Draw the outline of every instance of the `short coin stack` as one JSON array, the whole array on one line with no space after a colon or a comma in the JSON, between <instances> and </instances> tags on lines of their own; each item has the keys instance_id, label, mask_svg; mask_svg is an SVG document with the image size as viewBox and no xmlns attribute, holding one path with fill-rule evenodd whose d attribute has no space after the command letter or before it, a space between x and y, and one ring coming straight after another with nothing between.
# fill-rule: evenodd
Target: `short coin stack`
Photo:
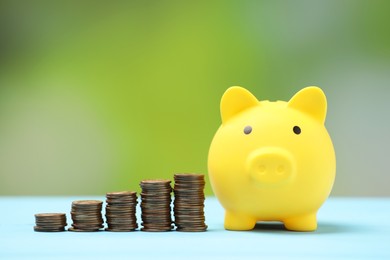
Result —
<instances>
[{"instance_id":1,"label":"short coin stack","mask_svg":"<svg viewBox=\"0 0 390 260\"><path fill-rule=\"evenodd\" d=\"M72 227L68 229L69 231L90 232L95 231L99 231L103 226L103 221L101 212L102 210L102 206L103 202L99 200L81 200L77 201L73 201L72 204L71 216L73 221Z\"/></svg>"},{"instance_id":2,"label":"short coin stack","mask_svg":"<svg viewBox=\"0 0 390 260\"><path fill-rule=\"evenodd\" d=\"M172 229L171 206L171 195L172 189L170 183L172 182L169 180L143 180L140 184L142 191L141 195L142 225L143 226L142 231L168 231Z\"/></svg>"},{"instance_id":3,"label":"short coin stack","mask_svg":"<svg viewBox=\"0 0 390 260\"><path fill-rule=\"evenodd\" d=\"M66 217L65 213L38 213L40 214L35 214L36 224L36 226L34 226L34 230L40 232L56 232L65 231L65 226L67 225L66 221Z\"/></svg>"},{"instance_id":4,"label":"short coin stack","mask_svg":"<svg viewBox=\"0 0 390 260\"><path fill-rule=\"evenodd\" d=\"M136 192L126 191L120 192L111 192L106 194L106 215L107 225L108 227L104 230L111 231L124 232L129 231L133 231L138 227L137 223L136 214L135 216L136 211L137 199Z\"/></svg>"},{"instance_id":5,"label":"short coin stack","mask_svg":"<svg viewBox=\"0 0 390 260\"><path fill-rule=\"evenodd\" d=\"M175 174L174 177L175 182L174 189L175 198L174 203L174 209L175 223L178 231L187 231L189 232L206 231L207 227L205 223L204 208L204 202L205 198L204 193L204 186L205 184L204 175L198 174Z\"/></svg>"}]
</instances>

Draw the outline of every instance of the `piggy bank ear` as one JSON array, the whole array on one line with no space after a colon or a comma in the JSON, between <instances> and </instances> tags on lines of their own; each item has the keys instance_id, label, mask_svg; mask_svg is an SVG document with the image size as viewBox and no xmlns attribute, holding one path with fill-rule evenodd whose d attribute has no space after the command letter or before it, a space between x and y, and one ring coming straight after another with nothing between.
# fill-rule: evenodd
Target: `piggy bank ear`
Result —
<instances>
[{"instance_id":1,"label":"piggy bank ear","mask_svg":"<svg viewBox=\"0 0 390 260\"><path fill-rule=\"evenodd\" d=\"M288 107L294 108L307 114L314 118L322 123L326 122L325 121L327 109L327 102L326 97L324 93L320 88L311 86L312 87L307 87L301 90L292 97L288 103Z\"/></svg>"},{"instance_id":2,"label":"piggy bank ear","mask_svg":"<svg viewBox=\"0 0 390 260\"><path fill-rule=\"evenodd\" d=\"M226 90L222 97L220 105L220 109L222 121L224 123L237 114L251 107L255 106L259 104L259 102L254 95L247 90L241 87L231 87Z\"/></svg>"}]
</instances>

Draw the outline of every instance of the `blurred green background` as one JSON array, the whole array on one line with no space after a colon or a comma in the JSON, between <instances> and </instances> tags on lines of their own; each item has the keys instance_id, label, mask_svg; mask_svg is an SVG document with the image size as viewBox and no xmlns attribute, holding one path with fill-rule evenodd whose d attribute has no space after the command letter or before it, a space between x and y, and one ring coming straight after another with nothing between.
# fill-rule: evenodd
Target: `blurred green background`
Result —
<instances>
[{"instance_id":1,"label":"blurred green background","mask_svg":"<svg viewBox=\"0 0 390 260\"><path fill-rule=\"evenodd\" d=\"M233 85L245 86L260 99L287 100L300 89L309 85L319 85L328 96L328 116L326 124L334 142L337 158L337 176L332 195L359 196L390 196L388 163L390 140L390 101L390 1L339 0L317 1L305 0L287 1L0 1L0 195L63 195L103 194L108 191L129 190L139 191L139 180L151 178L173 178L173 173L186 172L207 173L207 155L210 142L220 123L219 102L224 90ZM213 194L208 184L205 193Z\"/></svg>"}]
</instances>

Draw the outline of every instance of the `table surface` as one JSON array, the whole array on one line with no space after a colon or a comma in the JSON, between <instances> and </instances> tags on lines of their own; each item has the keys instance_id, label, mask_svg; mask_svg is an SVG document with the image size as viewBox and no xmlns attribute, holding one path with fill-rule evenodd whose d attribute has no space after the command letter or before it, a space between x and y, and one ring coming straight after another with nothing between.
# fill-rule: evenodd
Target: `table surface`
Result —
<instances>
[{"instance_id":1,"label":"table surface","mask_svg":"<svg viewBox=\"0 0 390 260\"><path fill-rule=\"evenodd\" d=\"M286 231L280 223L259 223L253 231L226 231L223 227L224 210L214 197L206 197L205 208L206 222L209 228L206 232L196 232L190 233L173 231L169 232L143 232L139 231L129 232L56 232L52 233L34 232L35 213L52 212L62 212L67 213L68 225L71 221L69 213L72 201L82 199L97 199L104 200L104 197L89 196L91 197L78 196L80 197L0 197L0 259L32 258L45 259L155 259L288 259L316 259L320 258L329 259L390 259L390 198L330 198L319 211L318 218L319 225L317 231L305 233Z\"/></svg>"}]
</instances>

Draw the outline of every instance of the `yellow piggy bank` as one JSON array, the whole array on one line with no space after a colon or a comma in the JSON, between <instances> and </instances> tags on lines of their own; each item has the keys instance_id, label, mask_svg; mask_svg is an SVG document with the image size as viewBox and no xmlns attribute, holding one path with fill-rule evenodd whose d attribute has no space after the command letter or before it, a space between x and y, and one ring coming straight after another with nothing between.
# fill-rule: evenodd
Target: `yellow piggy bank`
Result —
<instances>
[{"instance_id":1,"label":"yellow piggy bank","mask_svg":"<svg viewBox=\"0 0 390 260\"><path fill-rule=\"evenodd\" d=\"M222 120L222 124L213 138L209 151L208 164L210 183L215 194L225 210L224 229L233 230L252 230L258 221L282 221L288 230L301 231L312 231L317 229L317 221L316 216L318 210L330 194L334 182L336 167L335 154L331 139L324 125L327 108L326 98L322 90L317 87L306 87L293 96L288 102L280 101L273 102L267 101L259 101L246 89L239 87L231 87L223 95L220 106Z\"/></svg>"}]
</instances>

